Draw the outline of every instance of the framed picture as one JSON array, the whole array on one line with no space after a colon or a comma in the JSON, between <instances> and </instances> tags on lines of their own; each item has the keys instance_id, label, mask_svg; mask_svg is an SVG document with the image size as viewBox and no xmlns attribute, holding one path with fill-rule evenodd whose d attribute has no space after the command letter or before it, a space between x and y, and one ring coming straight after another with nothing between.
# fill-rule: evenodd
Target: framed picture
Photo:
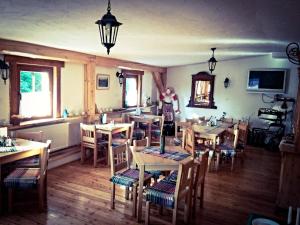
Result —
<instances>
[{"instance_id":1,"label":"framed picture","mask_svg":"<svg viewBox=\"0 0 300 225\"><path fill-rule=\"evenodd\" d=\"M108 75L97 74L96 87L97 90L100 90L109 89L110 81L110 76Z\"/></svg>"}]
</instances>

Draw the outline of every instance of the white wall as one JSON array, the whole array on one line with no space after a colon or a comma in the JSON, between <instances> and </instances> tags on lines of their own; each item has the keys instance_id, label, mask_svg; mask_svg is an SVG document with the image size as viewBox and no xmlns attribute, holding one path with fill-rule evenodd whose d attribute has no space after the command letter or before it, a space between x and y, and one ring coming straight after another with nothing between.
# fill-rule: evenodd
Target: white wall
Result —
<instances>
[{"instance_id":1,"label":"white wall","mask_svg":"<svg viewBox=\"0 0 300 225\"><path fill-rule=\"evenodd\" d=\"M192 108L186 107L189 101L191 92L191 75L203 71L208 71L208 67L207 63L184 66L168 68L167 85L175 88L176 93L178 94L181 113L180 118L193 118L196 114L208 117L212 115L219 117L222 115L222 112L226 112L229 117L233 117L239 119L250 116L252 117L256 117L259 107L268 107L272 105L263 103L261 99L261 94L247 93L246 88L247 78L249 69L258 68L290 68L290 75L288 81L288 86L286 95L290 97L296 97L298 84L297 67L289 62L285 59L274 59L270 55L264 56L247 58L218 62L214 74L216 75L215 82L215 89L214 98L217 109L210 109ZM227 76L230 80L230 86L225 90L223 82Z\"/></svg>"},{"instance_id":2,"label":"white wall","mask_svg":"<svg viewBox=\"0 0 300 225\"><path fill-rule=\"evenodd\" d=\"M84 65L82 64L69 63L65 63L65 67L63 69L62 67L61 76L61 107L62 113L65 108L67 109L69 113L74 114L81 114L83 110L84 106Z\"/></svg>"},{"instance_id":3,"label":"white wall","mask_svg":"<svg viewBox=\"0 0 300 225\"><path fill-rule=\"evenodd\" d=\"M116 72L120 70L116 68L100 67L96 67L96 77L98 73L99 74L109 75L110 77L110 85L109 89L105 90L96 90L95 93L95 97L97 106L99 110L105 108L103 109L112 108L122 108L122 86L120 86L118 79L116 76ZM153 80L152 75L150 72L146 71L145 72L142 79L142 104L146 96L147 97L150 96L152 101L156 101L157 99L157 89Z\"/></svg>"},{"instance_id":4,"label":"white wall","mask_svg":"<svg viewBox=\"0 0 300 225\"><path fill-rule=\"evenodd\" d=\"M8 122L9 118L9 83L9 78L6 82L6 85L5 85L3 80L0 77L0 123L5 121ZM3 57L4 56L0 55L0 59L3 59Z\"/></svg>"}]
</instances>

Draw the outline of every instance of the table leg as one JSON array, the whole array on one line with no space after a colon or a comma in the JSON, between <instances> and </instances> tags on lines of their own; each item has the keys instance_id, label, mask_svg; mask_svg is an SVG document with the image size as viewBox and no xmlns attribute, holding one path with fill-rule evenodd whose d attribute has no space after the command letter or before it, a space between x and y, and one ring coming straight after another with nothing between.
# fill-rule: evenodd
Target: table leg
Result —
<instances>
[{"instance_id":1,"label":"table leg","mask_svg":"<svg viewBox=\"0 0 300 225\"><path fill-rule=\"evenodd\" d=\"M0 166L0 216L2 213L2 200L3 202L2 195L2 178L1 174L2 176L1 167L1 163Z\"/></svg>"},{"instance_id":2,"label":"table leg","mask_svg":"<svg viewBox=\"0 0 300 225\"><path fill-rule=\"evenodd\" d=\"M152 126L150 122L148 125L148 136L150 145L151 145L152 139L151 133L153 132L151 132Z\"/></svg>"},{"instance_id":3,"label":"table leg","mask_svg":"<svg viewBox=\"0 0 300 225\"><path fill-rule=\"evenodd\" d=\"M138 201L137 214L137 218L138 222L141 222L142 216L142 212L143 196L143 190L144 178L145 166L143 165L141 166L139 166L139 179L138 196Z\"/></svg>"},{"instance_id":4,"label":"table leg","mask_svg":"<svg viewBox=\"0 0 300 225\"><path fill-rule=\"evenodd\" d=\"M110 166L110 150L112 149L110 149L112 145L112 133L109 133L108 136L108 152L107 153L108 155L107 160L108 158L107 165Z\"/></svg>"}]
</instances>

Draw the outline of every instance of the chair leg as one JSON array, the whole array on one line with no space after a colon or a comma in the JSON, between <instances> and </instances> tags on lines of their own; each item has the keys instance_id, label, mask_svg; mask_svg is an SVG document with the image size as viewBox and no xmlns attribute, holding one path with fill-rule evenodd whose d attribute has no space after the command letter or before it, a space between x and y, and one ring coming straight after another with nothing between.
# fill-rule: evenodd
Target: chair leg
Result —
<instances>
[{"instance_id":1,"label":"chair leg","mask_svg":"<svg viewBox=\"0 0 300 225\"><path fill-rule=\"evenodd\" d=\"M8 212L11 213L12 213L13 209L13 190L14 189L10 188L8 190Z\"/></svg>"},{"instance_id":2,"label":"chair leg","mask_svg":"<svg viewBox=\"0 0 300 225\"><path fill-rule=\"evenodd\" d=\"M232 155L231 158L231 171L233 171L234 167L235 155Z\"/></svg>"},{"instance_id":3,"label":"chair leg","mask_svg":"<svg viewBox=\"0 0 300 225\"><path fill-rule=\"evenodd\" d=\"M135 217L136 217L137 207L137 185L134 185L132 188L133 201L132 212L132 216Z\"/></svg>"},{"instance_id":4,"label":"chair leg","mask_svg":"<svg viewBox=\"0 0 300 225\"><path fill-rule=\"evenodd\" d=\"M160 205L159 208L159 215L163 215L163 206Z\"/></svg>"},{"instance_id":5,"label":"chair leg","mask_svg":"<svg viewBox=\"0 0 300 225\"><path fill-rule=\"evenodd\" d=\"M146 201L146 208L145 221L145 225L149 225L150 221L150 201Z\"/></svg>"},{"instance_id":6,"label":"chair leg","mask_svg":"<svg viewBox=\"0 0 300 225\"><path fill-rule=\"evenodd\" d=\"M216 170L217 172L219 168L220 158L220 153L218 153L220 152L216 153L217 160L216 161Z\"/></svg>"},{"instance_id":7,"label":"chair leg","mask_svg":"<svg viewBox=\"0 0 300 225\"><path fill-rule=\"evenodd\" d=\"M97 145L94 149L94 167L98 166L97 165L97 161L98 155Z\"/></svg>"},{"instance_id":8,"label":"chair leg","mask_svg":"<svg viewBox=\"0 0 300 225\"><path fill-rule=\"evenodd\" d=\"M176 225L177 217L177 204L175 204L173 211L172 221L172 225Z\"/></svg>"},{"instance_id":9,"label":"chair leg","mask_svg":"<svg viewBox=\"0 0 300 225\"><path fill-rule=\"evenodd\" d=\"M114 209L115 207L115 185L116 184L112 183L111 198L111 209Z\"/></svg>"},{"instance_id":10,"label":"chair leg","mask_svg":"<svg viewBox=\"0 0 300 225\"><path fill-rule=\"evenodd\" d=\"M81 144L81 164L83 164L85 160L85 149Z\"/></svg>"},{"instance_id":11,"label":"chair leg","mask_svg":"<svg viewBox=\"0 0 300 225\"><path fill-rule=\"evenodd\" d=\"M38 188L38 194L39 208L40 212L43 212L45 209L45 194L44 181L40 181Z\"/></svg>"},{"instance_id":12,"label":"chair leg","mask_svg":"<svg viewBox=\"0 0 300 225\"><path fill-rule=\"evenodd\" d=\"M184 209L184 220L185 224L189 224L190 213L191 203L191 196L192 192L190 195L189 193L187 197L186 197Z\"/></svg>"},{"instance_id":13,"label":"chair leg","mask_svg":"<svg viewBox=\"0 0 300 225\"><path fill-rule=\"evenodd\" d=\"M125 192L125 199L128 200L129 200L129 187L126 187Z\"/></svg>"},{"instance_id":14,"label":"chair leg","mask_svg":"<svg viewBox=\"0 0 300 225\"><path fill-rule=\"evenodd\" d=\"M204 194L204 186L205 188L204 182L201 183L200 196L200 208L203 208Z\"/></svg>"}]
</instances>

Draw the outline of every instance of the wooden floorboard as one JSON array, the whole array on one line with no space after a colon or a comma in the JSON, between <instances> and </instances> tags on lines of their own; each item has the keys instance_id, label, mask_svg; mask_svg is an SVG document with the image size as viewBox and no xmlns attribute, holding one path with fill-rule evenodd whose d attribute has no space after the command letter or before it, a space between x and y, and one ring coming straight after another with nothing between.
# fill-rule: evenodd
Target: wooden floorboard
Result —
<instances>
[{"instance_id":1,"label":"wooden floorboard","mask_svg":"<svg viewBox=\"0 0 300 225\"><path fill-rule=\"evenodd\" d=\"M6 213L0 217L0 225L31 225L35 224L60 225L67 225L71 224L76 225L93 224L97 225L122 224L137 224L135 220L131 217L131 201L124 200L124 189L117 188L116 205L116 210L110 210L110 181L109 183L110 172L109 168L103 167L93 168L91 163L87 163L82 165L77 161L49 171L48 176L48 209L47 213L38 213L35 209L36 205L27 203L23 195L28 196L22 192L19 197L22 204L15 207L15 212L11 214ZM275 215L275 204L278 188L280 165L280 157L279 153L274 153L256 148L249 148L246 152L245 164L241 165L237 162L235 170L231 172L229 163L221 164L219 172L210 172L207 177L205 189L205 193L204 208L200 210L197 206L196 217L192 219L191 224L212 225L238 225L245 224L250 213L258 213L268 216L282 219L282 215ZM162 218L171 220L171 212L165 210ZM153 207L151 214L153 219L158 216L158 211ZM183 223L183 217L179 215L179 224ZM151 224L161 224L161 223L151 219ZM34 195L29 197L34 198Z\"/></svg>"}]
</instances>

